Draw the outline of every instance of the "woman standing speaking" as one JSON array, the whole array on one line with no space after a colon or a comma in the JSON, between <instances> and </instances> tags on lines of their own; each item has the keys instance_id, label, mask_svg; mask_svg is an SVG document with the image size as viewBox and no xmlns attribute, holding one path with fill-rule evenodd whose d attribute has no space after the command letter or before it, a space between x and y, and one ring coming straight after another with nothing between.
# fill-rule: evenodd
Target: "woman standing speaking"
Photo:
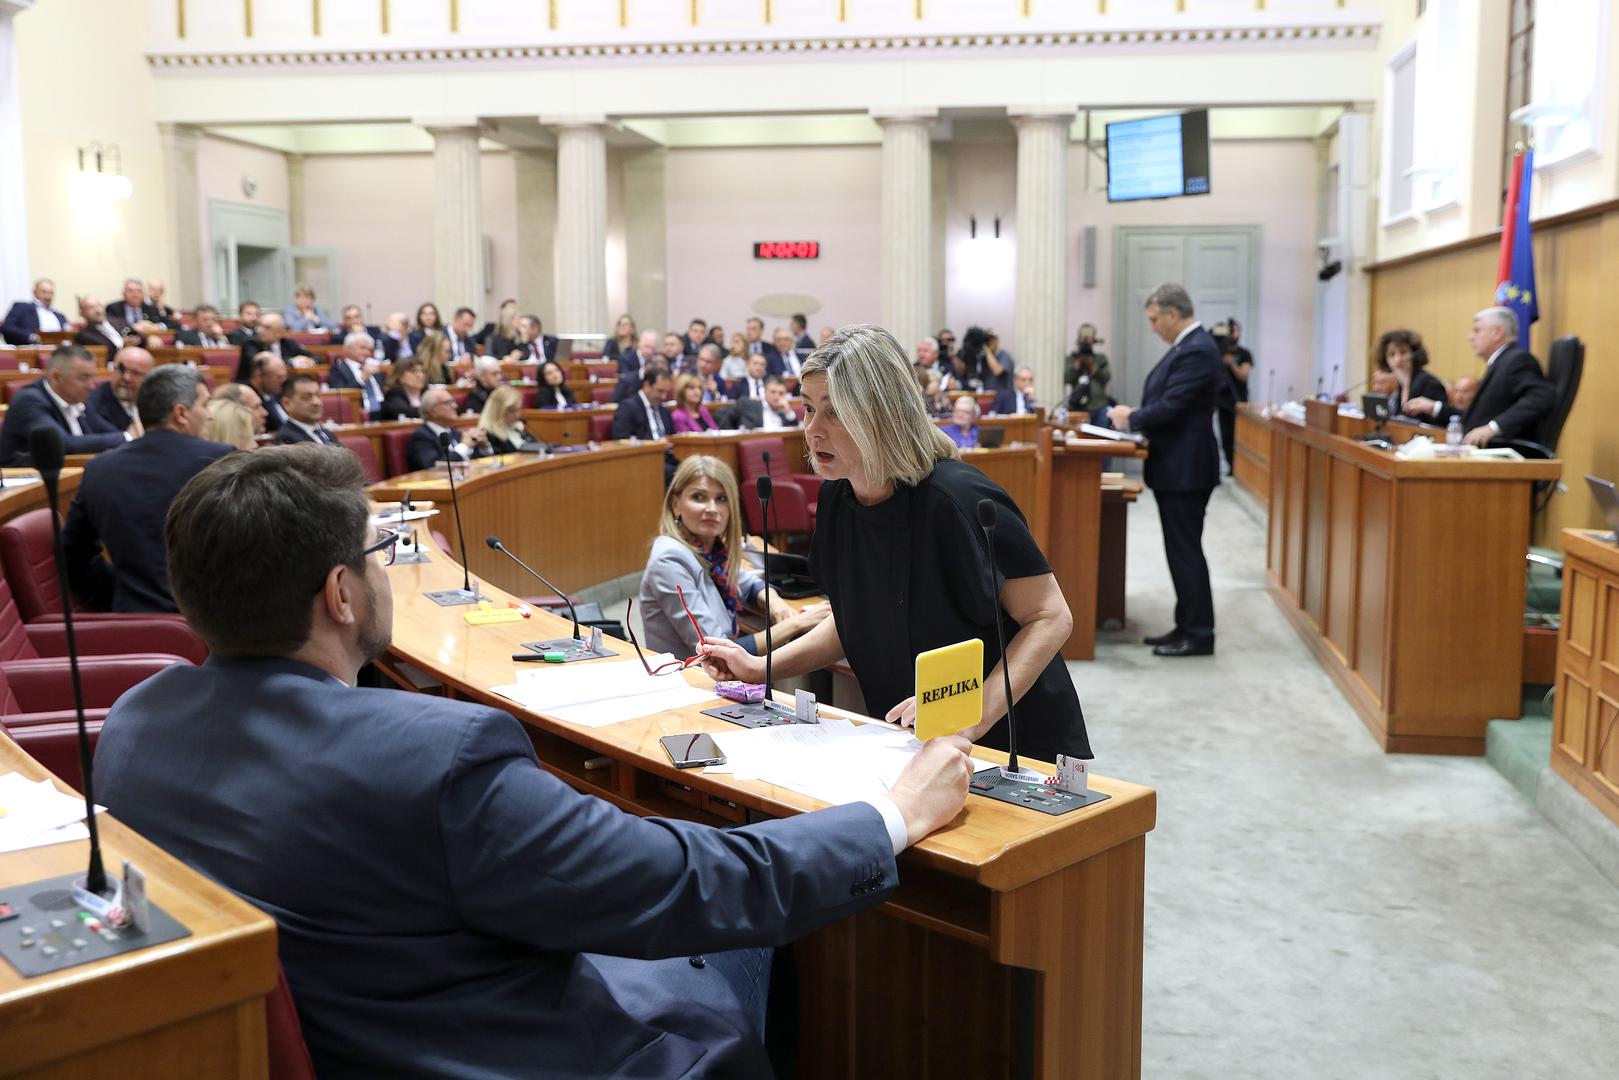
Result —
<instances>
[{"instance_id":1,"label":"woman standing speaking","mask_svg":"<svg viewBox=\"0 0 1619 1080\"><path fill-rule=\"evenodd\" d=\"M915 656L972 637L984 642L983 715L963 736L1006 749L1006 703L995 621L1004 618L1012 693L1019 706L1019 751L1048 762L1058 753L1092 757L1074 685L1058 652L1072 629L1066 600L1016 505L1002 488L959 459L959 450L929 419L909 360L889 332L870 325L844 328L819 347L803 365L799 388L806 407L804 435L813 468L823 479L810 558L811 572L828 594L832 616L774 654L774 675L791 678L848 659L871 715L913 724ZM764 661L724 638L705 638L705 670L716 679L762 680ZM993 558L977 521L977 504L985 498L996 503L998 523Z\"/></svg>"}]
</instances>

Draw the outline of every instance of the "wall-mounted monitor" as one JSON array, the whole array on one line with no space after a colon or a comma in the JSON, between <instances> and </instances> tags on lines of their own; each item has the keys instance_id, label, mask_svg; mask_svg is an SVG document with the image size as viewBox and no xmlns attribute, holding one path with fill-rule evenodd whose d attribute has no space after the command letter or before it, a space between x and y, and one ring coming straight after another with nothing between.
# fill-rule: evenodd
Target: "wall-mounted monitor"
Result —
<instances>
[{"instance_id":1,"label":"wall-mounted monitor","mask_svg":"<svg viewBox=\"0 0 1619 1080\"><path fill-rule=\"evenodd\" d=\"M1182 113L1109 123L1106 127L1108 196L1110 202L1209 194L1210 186L1208 110L1194 110Z\"/></svg>"}]
</instances>

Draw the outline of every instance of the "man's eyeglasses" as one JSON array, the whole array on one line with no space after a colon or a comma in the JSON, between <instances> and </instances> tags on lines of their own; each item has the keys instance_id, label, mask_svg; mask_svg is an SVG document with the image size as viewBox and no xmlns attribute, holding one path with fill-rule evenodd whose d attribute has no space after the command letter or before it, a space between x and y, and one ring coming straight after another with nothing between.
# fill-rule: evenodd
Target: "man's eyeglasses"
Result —
<instances>
[{"instance_id":1,"label":"man's eyeglasses","mask_svg":"<svg viewBox=\"0 0 1619 1080\"><path fill-rule=\"evenodd\" d=\"M675 673L700 664L705 656L699 655L682 660L672 660L653 668L649 663L634 633L632 620L634 598L632 596L626 610L625 627L631 642L648 674L654 676ZM704 635L699 625L687 606L682 589L677 585L677 594L682 607L696 634L697 640L700 644Z\"/></svg>"},{"instance_id":2,"label":"man's eyeglasses","mask_svg":"<svg viewBox=\"0 0 1619 1080\"><path fill-rule=\"evenodd\" d=\"M383 553L382 565L386 567L394 565L397 545L400 535L398 531L385 529L378 529L378 540L361 553L362 559L377 553Z\"/></svg>"}]
</instances>

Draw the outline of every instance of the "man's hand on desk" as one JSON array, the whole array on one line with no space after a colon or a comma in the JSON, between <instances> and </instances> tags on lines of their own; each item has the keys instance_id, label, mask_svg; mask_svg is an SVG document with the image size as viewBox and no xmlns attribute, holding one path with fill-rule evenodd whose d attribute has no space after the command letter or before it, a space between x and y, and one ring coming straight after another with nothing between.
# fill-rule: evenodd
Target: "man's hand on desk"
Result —
<instances>
[{"instance_id":1,"label":"man's hand on desk","mask_svg":"<svg viewBox=\"0 0 1619 1080\"><path fill-rule=\"evenodd\" d=\"M1407 415L1415 416L1430 421L1435 420L1434 409L1435 403L1433 399L1419 396L1404 401L1403 412Z\"/></svg>"},{"instance_id":2,"label":"man's hand on desk","mask_svg":"<svg viewBox=\"0 0 1619 1080\"><path fill-rule=\"evenodd\" d=\"M1121 431L1130 431L1129 419L1133 411L1133 407L1126 405L1115 405L1107 409L1107 415L1114 429Z\"/></svg>"},{"instance_id":3,"label":"man's hand on desk","mask_svg":"<svg viewBox=\"0 0 1619 1080\"><path fill-rule=\"evenodd\" d=\"M702 670L717 682L731 680L753 683L763 682L764 673L764 657L751 655L738 644L722 637L703 637L700 650L704 656Z\"/></svg>"},{"instance_id":4,"label":"man's hand on desk","mask_svg":"<svg viewBox=\"0 0 1619 1080\"><path fill-rule=\"evenodd\" d=\"M972 743L958 736L940 736L928 741L906 766L888 793L906 821L908 845L913 845L934 831L954 820L964 805L972 772L969 755Z\"/></svg>"},{"instance_id":5,"label":"man's hand on desk","mask_svg":"<svg viewBox=\"0 0 1619 1080\"><path fill-rule=\"evenodd\" d=\"M1496 436L1496 430L1486 423L1474 428L1466 433L1463 438L1464 443L1476 447L1486 447Z\"/></svg>"}]
</instances>

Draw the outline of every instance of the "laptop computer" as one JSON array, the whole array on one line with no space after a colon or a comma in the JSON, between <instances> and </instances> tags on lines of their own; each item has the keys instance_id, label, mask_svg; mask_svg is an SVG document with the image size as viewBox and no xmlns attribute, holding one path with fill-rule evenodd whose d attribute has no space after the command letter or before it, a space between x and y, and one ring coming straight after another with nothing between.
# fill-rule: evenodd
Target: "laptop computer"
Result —
<instances>
[{"instance_id":1,"label":"laptop computer","mask_svg":"<svg viewBox=\"0 0 1619 1080\"><path fill-rule=\"evenodd\" d=\"M1619 490L1613 482L1602 479L1587 473L1585 479L1592 494L1608 525L1613 530L1607 539L1619 543Z\"/></svg>"}]
</instances>

